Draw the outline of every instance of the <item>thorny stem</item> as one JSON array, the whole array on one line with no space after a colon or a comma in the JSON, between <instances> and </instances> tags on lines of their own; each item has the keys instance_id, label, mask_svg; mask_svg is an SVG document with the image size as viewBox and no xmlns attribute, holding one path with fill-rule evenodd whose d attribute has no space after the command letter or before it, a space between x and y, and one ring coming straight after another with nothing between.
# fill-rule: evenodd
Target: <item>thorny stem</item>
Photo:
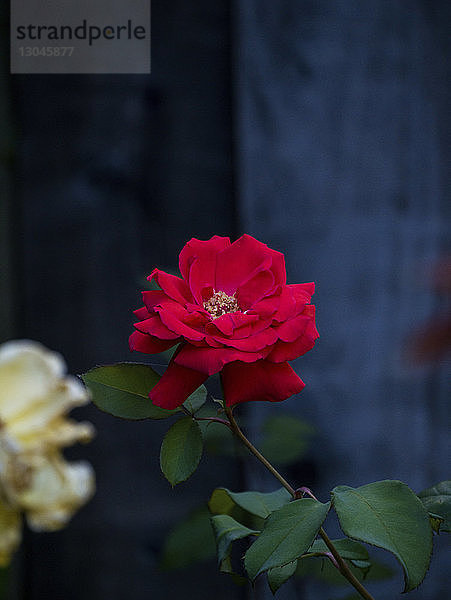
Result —
<instances>
[{"instance_id":1,"label":"thorny stem","mask_svg":"<svg viewBox=\"0 0 451 600\"><path fill-rule=\"evenodd\" d=\"M237 423L230 408L225 408L225 412L229 420L231 430L236 436L250 451L271 473L296 500L301 497L306 493L315 499L311 491L305 487L295 490L285 479L253 445L244 434ZM359 593L365 600L375 600L374 598L357 579L339 553L322 527L321 527L318 533L325 543L336 563L336 566L340 572Z\"/></svg>"},{"instance_id":2,"label":"thorny stem","mask_svg":"<svg viewBox=\"0 0 451 600\"><path fill-rule=\"evenodd\" d=\"M287 481L283 477L255 447L246 437L239 427L233 416L231 408L224 408L230 423L232 431L240 440L265 466L279 481L288 491L294 498L295 495L295 491Z\"/></svg>"}]
</instances>

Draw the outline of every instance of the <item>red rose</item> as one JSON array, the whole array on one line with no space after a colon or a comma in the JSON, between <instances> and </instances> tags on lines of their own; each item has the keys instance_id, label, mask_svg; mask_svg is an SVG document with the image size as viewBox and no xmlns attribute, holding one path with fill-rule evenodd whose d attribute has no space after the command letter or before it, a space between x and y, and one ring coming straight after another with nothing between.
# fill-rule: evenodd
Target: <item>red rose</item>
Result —
<instances>
[{"instance_id":1,"label":"red rose","mask_svg":"<svg viewBox=\"0 0 451 600\"><path fill-rule=\"evenodd\" d=\"M162 378L149 395L155 405L168 409L176 408L211 375L220 372L227 406L246 401L257 400L281 401L301 391L305 385L286 362L300 356L312 348L318 335L315 325L315 307L309 303L314 290L314 283L287 285L284 256L248 235L244 235L232 244L229 238L216 236L206 241L191 239L181 251L178 263L183 279L155 269L148 279L154 279L162 290L142 292L145 307L134 311L139 320L134 326L136 330L130 337L130 349L151 354L166 350L176 344L180 344Z\"/></svg>"}]
</instances>

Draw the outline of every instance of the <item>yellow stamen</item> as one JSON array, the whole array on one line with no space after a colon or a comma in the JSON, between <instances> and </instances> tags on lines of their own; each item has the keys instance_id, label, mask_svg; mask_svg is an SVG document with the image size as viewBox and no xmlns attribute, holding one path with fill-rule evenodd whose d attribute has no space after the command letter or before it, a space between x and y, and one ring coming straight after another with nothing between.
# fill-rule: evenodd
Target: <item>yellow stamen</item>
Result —
<instances>
[{"instance_id":1,"label":"yellow stamen","mask_svg":"<svg viewBox=\"0 0 451 600\"><path fill-rule=\"evenodd\" d=\"M229 296L222 291L214 292L214 293L209 300L203 303L203 307L209 312L213 319L215 319L225 314L230 313L237 312L241 310L234 295L233 296Z\"/></svg>"}]
</instances>

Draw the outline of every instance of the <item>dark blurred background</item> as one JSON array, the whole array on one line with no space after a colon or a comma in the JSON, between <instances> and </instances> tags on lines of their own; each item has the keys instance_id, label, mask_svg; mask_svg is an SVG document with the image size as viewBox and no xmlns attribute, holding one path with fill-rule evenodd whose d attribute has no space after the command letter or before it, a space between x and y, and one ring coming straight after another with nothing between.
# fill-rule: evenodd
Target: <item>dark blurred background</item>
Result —
<instances>
[{"instance_id":1,"label":"dark blurred background","mask_svg":"<svg viewBox=\"0 0 451 600\"><path fill-rule=\"evenodd\" d=\"M257 442L268 413L297 415L316 429L316 434L299 467L288 468L293 482L310 485L324 502L330 489L338 484L361 485L379 479L400 479L418 491L449 477L449 362L438 352L423 355L408 350L412 336L449 309L449 299L432 285L435 265L449 254L450 117L450 3L444 0L368 0L272 0L214 1L152 0L152 75L8 75L8 7L2 3L0 268L1 272L0 339L32 338L65 355L71 373L81 373L96 364L143 358L129 355L127 340L146 277L154 267L176 270L179 250L190 237L251 234L286 255L289 282L316 281L319 340L314 350L294 364L307 386L300 395L274 407L258 403L244 409L250 434ZM173 491L159 472L158 453L167 422L123 423L90 407L74 413L96 424L96 442L67 454L91 460L97 473L97 494L64 531L54 534L27 534L16 562L13 600L196 598L268 598L266 591L235 587L226 576L217 574L214 560L175 573L160 570L162 543L174 524L207 500L214 486L223 485L237 491L250 487L264 491L276 487L253 461L236 461L227 456L206 457L196 475ZM441 535L426 582L409 596L414 600L443 600L449 588L449 561ZM344 598L347 592L312 582L290 582L277 594L282 600ZM388 558L397 573L393 580L375 585L378 600L397 598L402 588L400 569Z\"/></svg>"}]
</instances>

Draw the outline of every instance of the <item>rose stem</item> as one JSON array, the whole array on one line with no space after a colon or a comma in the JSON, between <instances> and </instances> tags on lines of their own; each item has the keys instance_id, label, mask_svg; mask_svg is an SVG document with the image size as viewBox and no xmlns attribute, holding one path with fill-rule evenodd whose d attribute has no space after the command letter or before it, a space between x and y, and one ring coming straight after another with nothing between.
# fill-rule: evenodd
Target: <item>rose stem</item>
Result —
<instances>
[{"instance_id":1,"label":"rose stem","mask_svg":"<svg viewBox=\"0 0 451 600\"><path fill-rule=\"evenodd\" d=\"M246 437L238 425L234 417L230 408L226 407L225 411L230 423L232 431L238 438L250 451L271 473L295 499L297 498L296 491L284 478L255 447ZM321 527L318 533L323 540L337 562L337 567L339 571L359 593L366 600L374 600L373 596L367 591L354 575L345 562L322 527Z\"/></svg>"},{"instance_id":2,"label":"rose stem","mask_svg":"<svg viewBox=\"0 0 451 600\"><path fill-rule=\"evenodd\" d=\"M231 429L231 425L229 421L215 417L200 417L192 413L182 404L180 408L181 408L185 415L190 417L197 421L203 421L219 423L224 425Z\"/></svg>"}]
</instances>

